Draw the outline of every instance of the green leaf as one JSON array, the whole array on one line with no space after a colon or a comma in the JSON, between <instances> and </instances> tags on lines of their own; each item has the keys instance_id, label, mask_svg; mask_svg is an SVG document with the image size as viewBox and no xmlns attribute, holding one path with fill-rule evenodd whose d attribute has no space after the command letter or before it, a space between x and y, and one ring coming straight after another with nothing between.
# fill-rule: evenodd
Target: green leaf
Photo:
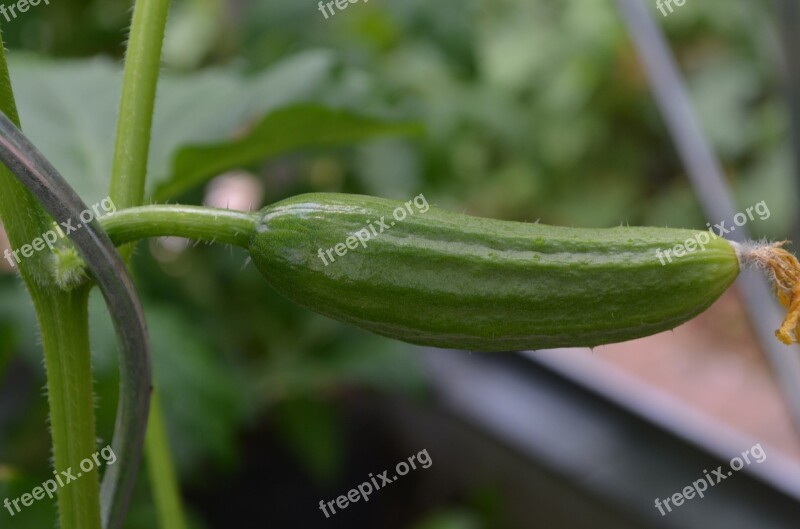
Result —
<instances>
[{"instance_id":1,"label":"green leaf","mask_svg":"<svg viewBox=\"0 0 800 529\"><path fill-rule=\"evenodd\" d=\"M117 63L106 59L52 61L29 55L15 55L10 59L12 82L15 90L24 131L90 206L107 196L115 132L115 122L121 84L121 68ZM212 142L231 137L243 124L277 108L301 101L325 100L333 82L335 59L330 52L314 50L296 54L253 76L247 77L231 68L216 68L190 74L165 73L159 84L148 168L148 189L152 191L159 183L157 179L170 177L173 156L184 145Z\"/></svg>"},{"instance_id":2,"label":"green leaf","mask_svg":"<svg viewBox=\"0 0 800 529\"><path fill-rule=\"evenodd\" d=\"M248 166L268 158L300 149L311 147L324 147L344 145L387 135L409 135L421 133L420 127L416 124L405 122L392 122L360 115L346 110L333 109L313 104L300 104L277 110L267 115L244 136L238 139L214 144L186 147L179 151L174 161L172 178L156 191L155 198L159 201L173 197L227 170Z\"/></svg>"}]
</instances>

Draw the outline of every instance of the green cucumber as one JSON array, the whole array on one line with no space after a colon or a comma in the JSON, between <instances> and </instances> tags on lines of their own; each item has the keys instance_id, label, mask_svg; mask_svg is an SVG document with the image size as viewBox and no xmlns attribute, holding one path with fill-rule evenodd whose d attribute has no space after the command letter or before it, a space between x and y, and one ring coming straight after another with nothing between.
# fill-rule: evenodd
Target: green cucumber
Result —
<instances>
[{"instance_id":1,"label":"green cucumber","mask_svg":"<svg viewBox=\"0 0 800 529\"><path fill-rule=\"evenodd\" d=\"M694 317L712 304L738 276L740 266L734 248L724 239L712 237L703 250L692 251L663 265L656 253L710 233L679 229L630 227L579 229L486 219L424 207L420 204L346 194L306 194L263 208L249 247L255 265L277 291L309 309L382 335L420 345L490 351L598 345L641 337L672 328Z\"/></svg>"}]
</instances>

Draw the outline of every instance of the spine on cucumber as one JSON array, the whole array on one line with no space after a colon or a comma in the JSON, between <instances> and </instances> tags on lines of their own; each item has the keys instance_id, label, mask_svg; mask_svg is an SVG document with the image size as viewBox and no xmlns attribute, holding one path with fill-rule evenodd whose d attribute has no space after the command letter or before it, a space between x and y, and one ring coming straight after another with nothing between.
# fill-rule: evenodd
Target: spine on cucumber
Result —
<instances>
[{"instance_id":1,"label":"spine on cucumber","mask_svg":"<svg viewBox=\"0 0 800 529\"><path fill-rule=\"evenodd\" d=\"M345 194L306 194L264 208L249 248L257 268L277 291L309 309L382 335L420 345L490 351L598 345L641 337L672 328L691 319L712 304L738 276L739 264L734 248L725 239L713 238L702 248L667 262L656 253L695 240L709 239L709 233L682 229L622 227L603 229L579 229L479 218L430 208L422 195L408 202Z\"/></svg>"}]
</instances>

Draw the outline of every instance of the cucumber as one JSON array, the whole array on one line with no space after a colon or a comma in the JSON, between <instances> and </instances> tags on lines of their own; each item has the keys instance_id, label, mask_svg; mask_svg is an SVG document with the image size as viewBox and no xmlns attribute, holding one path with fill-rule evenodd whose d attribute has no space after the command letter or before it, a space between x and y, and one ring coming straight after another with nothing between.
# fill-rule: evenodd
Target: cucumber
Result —
<instances>
[{"instance_id":1,"label":"cucumber","mask_svg":"<svg viewBox=\"0 0 800 529\"><path fill-rule=\"evenodd\" d=\"M674 328L708 308L738 276L740 263L729 241L714 237L701 249L663 264L657 253L710 233L682 229L627 227L580 229L480 218L424 207L417 203L346 194L305 194L263 208L248 247L258 269L278 292L311 310L385 336L415 344L439 347L492 351L596 345L627 340Z\"/></svg>"}]
</instances>

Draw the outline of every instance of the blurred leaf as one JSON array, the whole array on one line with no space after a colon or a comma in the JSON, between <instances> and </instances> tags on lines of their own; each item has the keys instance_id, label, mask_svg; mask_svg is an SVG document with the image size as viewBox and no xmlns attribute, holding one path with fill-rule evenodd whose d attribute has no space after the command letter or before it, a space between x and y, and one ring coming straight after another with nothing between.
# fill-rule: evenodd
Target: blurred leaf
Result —
<instances>
[{"instance_id":1,"label":"blurred leaf","mask_svg":"<svg viewBox=\"0 0 800 529\"><path fill-rule=\"evenodd\" d=\"M312 476L318 480L329 481L335 478L341 470L344 456L343 432L334 407L326 401L311 397L296 398L283 401L276 409L280 434L285 438L289 448L296 454Z\"/></svg>"},{"instance_id":2,"label":"blurred leaf","mask_svg":"<svg viewBox=\"0 0 800 529\"><path fill-rule=\"evenodd\" d=\"M705 221L697 199L689 183L685 181L679 181L665 189L660 193L640 205L642 212L641 216L643 224L649 226L694 229L705 229Z\"/></svg>"},{"instance_id":3,"label":"blurred leaf","mask_svg":"<svg viewBox=\"0 0 800 529\"><path fill-rule=\"evenodd\" d=\"M250 414L252 399L236 368L230 364L203 339L197 325L175 309L148 303L145 308L152 346L154 380L160 392L173 452L178 466L184 470L210 458L220 464L230 464L236 461L237 432ZM109 399L109 391L113 396L117 385L108 376L110 371L116 371L116 338L108 317L100 314L105 312L100 295L93 295L90 311L93 348L99 352L95 365L102 380L98 381L98 393ZM106 428L112 423L115 410L106 406L97 412L105 417Z\"/></svg>"},{"instance_id":4,"label":"blurred leaf","mask_svg":"<svg viewBox=\"0 0 800 529\"><path fill-rule=\"evenodd\" d=\"M36 338L38 331L36 317L32 302L23 283L18 276L14 274L5 276L0 279L0 334L3 338L0 342L0 358L10 359L11 353L22 352L31 365L41 366L41 354Z\"/></svg>"},{"instance_id":5,"label":"blurred leaf","mask_svg":"<svg viewBox=\"0 0 800 529\"><path fill-rule=\"evenodd\" d=\"M164 61L168 64L185 69L197 67L211 52L217 44L225 21L225 6L222 0L189 0L175 5L169 19L164 42Z\"/></svg>"},{"instance_id":6,"label":"blurred leaf","mask_svg":"<svg viewBox=\"0 0 800 529\"><path fill-rule=\"evenodd\" d=\"M301 104L277 110L267 115L243 137L230 141L208 145L185 147L177 153L173 166L173 176L156 191L156 200L163 200L177 195L227 170L244 167L268 158L303 148L342 145L387 135L412 134L420 132L418 125L406 122L390 122L357 114L344 110L331 109L318 105Z\"/></svg>"},{"instance_id":7,"label":"blurred leaf","mask_svg":"<svg viewBox=\"0 0 800 529\"><path fill-rule=\"evenodd\" d=\"M461 511L445 511L430 515L414 525L409 529L481 529L485 526L480 522L478 517L467 512Z\"/></svg>"},{"instance_id":8,"label":"blurred leaf","mask_svg":"<svg viewBox=\"0 0 800 529\"><path fill-rule=\"evenodd\" d=\"M419 156L414 146L406 142L395 139L375 141L361 146L356 150L355 175L366 194L406 200L415 194L421 185L420 178Z\"/></svg>"},{"instance_id":9,"label":"blurred leaf","mask_svg":"<svg viewBox=\"0 0 800 529\"><path fill-rule=\"evenodd\" d=\"M315 315L311 320L332 326L341 337L333 347L325 347L321 344L292 344L298 349L287 354L268 359L260 370L263 374L258 381L259 393L265 395L268 402L331 389L347 384L382 391L394 391L422 395L427 386L418 358L413 353L413 346L349 328L344 328L337 322ZM310 335L321 333L311 325L306 325L306 332ZM308 355L309 351L321 352L316 355Z\"/></svg>"},{"instance_id":10,"label":"blurred leaf","mask_svg":"<svg viewBox=\"0 0 800 529\"><path fill-rule=\"evenodd\" d=\"M798 183L795 178L796 170L793 166L788 146L763 153L747 172L736 190L738 211L743 211L763 201L767 212L764 216L755 215L755 220L748 223L750 234L753 238L767 237L777 239L785 239L791 232L792 226L798 221L796 199L798 195ZM793 245L794 251L798 248L799 241Z\"/></svg>"},{"instance_id":11,"label":"blurred leaf","mask_svg":"<svg viewBox=\"0 0 800 529\"><path fill-rule=\"evenodd\" d=\"M210 458L224 464L231 464L237 460L237 433L250 413L252 399L235 367L228 364L218 351L213 350L198 332L198 326L173 308L153 307L151 303L146 312L153 345L154 378L161 394L173 452L182 468Z\"/></svg>"},{"instance_id":12,"label":"blurred leaf","mask_svg":"<svg viewBox=\"0 0 800 529\"><path fill-rule=\"evenodd\" d=\"M10 68L24 131L43 153L76 189L81 197L90 205L106 197L114 144L116 116L121 85L120 65L108 60L52 61L28 55L13 55ZM324 90L334 64L333 54L322 51L307 51L292 56L251 78L245 77L231 68L218 68L192 74L164 74L159 84L148 168L148 187L152 190L163 179L170 176L170 163L177 150L184 145L215 141L231 136L243 123L268 111L297 101L319 99L326 95Z\"/></svg>"},{"instance_id":13,"label":"blurred leaf","mask_svg":"<svg viewBox=\"0 0 800 529\"><path fill-rule=\"evenodd\" d=\"M603 180L597 178L593 181L585 182L583 186L570 190L559 197L557 201L548 208L548 212L551 218L556 219L557 224L587 227L608 227L627 224L631 222L631 205L635 204L634 190L622 180ZM592 204L592 208L588 208L587 204Z\"/></svg>"},{"instance_id":14,"label":"blurred leaf","mask_svg":"<svg viewBox=\"0 0 800 529\"><path fill-rule=\"evenodd\" d=\"M159 525L159 517L153 499L153 491L147 472L139 472L132 502L123 529L168 529ZM184 502L185 513L187 520L187 529L211 529L207 523L200 519L196 511L196 507L191 500Z\"/></svg>"},{"instance_id":15,"label":"blurred leaf","mask_svg":"<svg viewBox=\"0 0 800 529\"><path fill-rule=\"evenodd\" d=\"M723 158L729 158L740 155L751 146L755 132L755 121L749 117L752 113L750 106L758 97L760 78L757 66L750 61L738 59L727 54L720 54L720 57L705 58L701 67L696 67L696 72L690 79L690 89L697 117L710 141Z\"/></svg>"}]
</instances>

